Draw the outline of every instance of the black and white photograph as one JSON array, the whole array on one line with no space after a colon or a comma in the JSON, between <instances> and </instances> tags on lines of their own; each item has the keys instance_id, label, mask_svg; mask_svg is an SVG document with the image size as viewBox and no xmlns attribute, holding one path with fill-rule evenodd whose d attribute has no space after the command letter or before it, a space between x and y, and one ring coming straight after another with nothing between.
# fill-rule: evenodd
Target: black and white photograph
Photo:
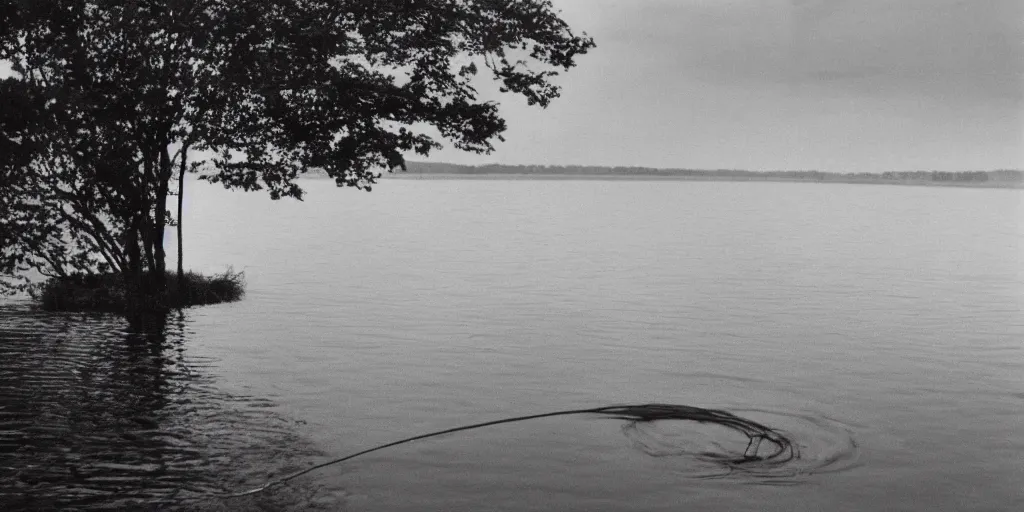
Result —
<instances>
[{"instance_id":1,"label":"black and white photograph","mask_svg":"<svg viewBox=\"0 0 1024 512\"><path fill-rule=\"evenodd\" d=\"M0 0L0 511L676 512L1018 512L1024 510L1024 3L1019 0Z\"/></svg>"}]
</instances>

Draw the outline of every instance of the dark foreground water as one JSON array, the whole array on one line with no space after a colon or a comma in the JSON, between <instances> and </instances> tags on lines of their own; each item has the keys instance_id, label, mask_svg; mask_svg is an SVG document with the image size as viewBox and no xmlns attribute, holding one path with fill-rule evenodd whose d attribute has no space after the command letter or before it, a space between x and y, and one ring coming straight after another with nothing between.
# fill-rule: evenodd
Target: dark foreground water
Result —
<instances>
[{"instance_id":1,"label":"dark foreground water","mask_svg":"<svg viewBox=\"0 0 1024 512\"><path fill-rule=\"evenodd\" d=\"M16 300L0 308L0 510L137 508L197 510L934 510L1007 511L1024 509L1024 235L1021 191L765 183L454 181L387 181L371 194L333 190L328 182L310 182L307 202L279 202L195 184L189 188L188 264L199 270L244 269L249 285L245 301L173 314L161 335L134 335L116 318L34 313ZM776 428L794 442L798 453L784 463L735 469L718 457L743 453L748 439L720 426L676 421L637 423L591 415L563 416L495 426L407 444L319 470L254 496L227 501L214 495L251 488L310 465L412 435L511 416L648 401L718 408Z\"/></svg>"}]
</instances>

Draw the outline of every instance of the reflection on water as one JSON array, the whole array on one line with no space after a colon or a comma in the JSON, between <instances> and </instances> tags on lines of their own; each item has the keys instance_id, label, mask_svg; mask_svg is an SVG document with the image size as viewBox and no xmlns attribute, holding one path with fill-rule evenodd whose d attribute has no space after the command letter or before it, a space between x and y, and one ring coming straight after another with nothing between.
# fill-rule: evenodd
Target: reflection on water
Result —
<instances>
[{"instance_id":1,"label":"reflection on water","mask_svg":"<svg viewBox=\"0 0 1024 512\"><path fill-rule=\"evenodd\" d=\"M173 314L162 332L147 334L130 333L125 323L117 317L43 314L20 307L0 307L0 503L3 509L104 508L215 508L225 506L200 498L264 480L275 472L293 470L312 454L293 433L295 427L272 411L274 404L258 397L234 396L217 390L211 371L214 360L191 354L186 345L189 325L181 314ZM276 499L295 499L294 489L276 494ZM243 508L259 505L277 508L273 503L231 503Z\"/></svg>"}]
</instances>

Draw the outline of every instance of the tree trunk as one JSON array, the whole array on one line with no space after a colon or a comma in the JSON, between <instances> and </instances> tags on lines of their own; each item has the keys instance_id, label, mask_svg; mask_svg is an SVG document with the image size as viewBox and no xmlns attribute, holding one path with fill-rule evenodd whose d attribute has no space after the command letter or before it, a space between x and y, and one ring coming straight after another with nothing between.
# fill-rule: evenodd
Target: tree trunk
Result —
<instances>
[{"instance_id":1,"label":"tree trunk","mask_svg":"<svg viewBox=\"0 0 1024 512\"><path fill-rule=\"evenodd\" d=\"M159 164L152 154L146 154L144 162L144 173L140 196L140 205L137 211L140 216L137 228L141 239L147 269L152 276L156 266L152 236L152 220L151 211L153 206L150 202L150 186L154 183L157 172L154 168ZM147 288L146 292L151 295L153 290Z\"/></svg>"},{"instance_id":2,"label":"tree trunk","mask_svg":"<svg viewBox=\"0 0 1024 512\"><path fill-rule=\"evenodd\" d=\"M172 173L171 164L167 146L163 145L160 155L160 163L156 186L156 203L154 207L154 221L151 236L154 252L155 267L151 269L156 292L162 294L166 287L166 255L164 245L164 234L166 226L166 202L169 185L169 180Z\"/></svg>"},{"instance_id":3,"label":"tree trunk","mask_svg":"<svg viewBox=\"0 0 1024 512\"><path fill-rule=\"evenodd\" d=\"M182 235L184 179L187 166L187 156L188 146L186 143L181 150L181 158L179 174L177 204L177 284L179 297L184 297L186 291L185 286L183 267L183 235Z\"/></svg>"},{"instance_id":4,"label":"tree trunk","mask_svg":"<svg viewBox=\"0 0 1024 512\"><path fill-rule=\"evenodd\" d=\"M123 275L125 290L125 303L127 316L132 317L137 315L143 304L142 261L139 241L138 218L140 214L136 213L128 227L126 250L128 258L128 267L124 270Z\"/></svg>"}]
</instances>

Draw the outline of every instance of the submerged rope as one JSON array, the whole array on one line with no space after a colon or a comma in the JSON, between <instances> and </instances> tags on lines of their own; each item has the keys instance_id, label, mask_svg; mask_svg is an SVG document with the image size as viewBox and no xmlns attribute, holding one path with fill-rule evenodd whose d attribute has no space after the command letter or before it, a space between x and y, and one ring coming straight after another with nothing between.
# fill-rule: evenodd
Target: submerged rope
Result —
<instances>
[{"instance_id":1,"label":"submerged rope","mask_svg":"<svg viewBox=\"0 0 1024 512\"><path fill-rule=\"evenodd\" d=\"M304 469L271 481L262 486L244 491L220 496L224 498L235 498L256 494L317 470L353 459L373 452L423 439L484 427L548 417L584 414L596 414L637 423L664 420L681 420L720 425L746 435L749 440L742 457L715 457L718 462L733 466L754 462L785 463L795 456L792 442L776 430L751 420L739 417L727 411L672 404L645 404L641 405L617 405L585 409L568 410L508 418L447 429L415 436L377 446ZM762 457L758 452L763 441L771 442L776 448Z\"/></svg>"}]
</instances>

